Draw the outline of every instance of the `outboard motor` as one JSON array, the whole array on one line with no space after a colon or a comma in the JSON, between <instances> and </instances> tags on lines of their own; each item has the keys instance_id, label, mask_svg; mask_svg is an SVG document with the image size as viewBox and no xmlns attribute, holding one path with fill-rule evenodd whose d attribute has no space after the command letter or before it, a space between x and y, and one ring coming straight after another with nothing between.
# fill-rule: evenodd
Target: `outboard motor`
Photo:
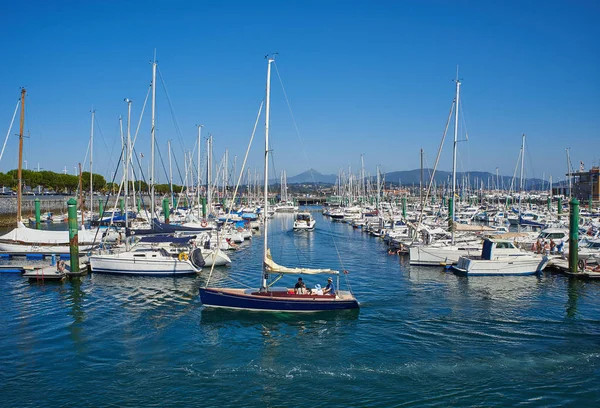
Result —
<instances>
[{"instance_id":1,"label":"outboard motor","mask_svg":"<svg viewBox=\"0 0 600 408\"><path fill-rule=\"evenodd\" d=\"M192 265L198 269L200 269L205 266L205 261L203 257L202 252L200 248L194 248L190 253L189 260L191 261Z\"/></svg>"}]
</instances>

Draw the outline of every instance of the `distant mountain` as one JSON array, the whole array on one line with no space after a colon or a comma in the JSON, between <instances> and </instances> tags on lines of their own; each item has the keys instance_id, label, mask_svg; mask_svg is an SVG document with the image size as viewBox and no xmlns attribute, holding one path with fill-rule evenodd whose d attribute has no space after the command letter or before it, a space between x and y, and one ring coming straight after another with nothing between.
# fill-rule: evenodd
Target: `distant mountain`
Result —
<instances>
[{"instance_id":1,"label":"distant mountain","mask_svg":"<svg viewBox=\"0 0 600 408\"><path fill-rule=\"evenodd\" d=\"M313 169L311 169L292 177L287 177L287 184L314 183L324 183L333 184L337 181L337 176L332 174L328 175L325 175Z\"/></svg>"},{"instance_id":2,"label":"distant mountain","mask_svg":"<svg viewBox=\"0 0 600 408\"><path fill-rule=\"evenodd\" d=\"M457 186L463 185L463 180L474 188L477 182L478 187L483 183L486 189L489 181L490 186L495 186L496 182L496 175L488 172L474 171L469 172L457 172L456 178ZM421 169L414 169L416 170L390 172L385 174L385 179L386 183L399 184L406 186L419 185ZM435 176L435 182L439 187L445 183L450 184L452 180L452 172L437 170ZM498 178L498 182L503 189L509 189L512 181L513 185L513 190L518 189L519 181L518 177L513 181L511 176L500 176ZM525 189L540 189L544 183L543 179L525 179ZM430 180L433 169L423 169L423 184L426 185Z\"/></svg>"},{"instance_id":3,"label":"distant mountain","mask_svg":"<svg viewBox=\"0 0 600 408\"><path fill-rule=\"evenodd\" d=\"M496 175L490 172L472 171L470 172L457 172L457 187L460 187L464 182L475 188L479 187L482 181L486 189L489 181L490 187L495 187L496 181ZM333 174L325 175L313 169L311 169L292 177L288 177L287 184L319 183L334 184L337 182L337 176ZM412 170L391 172L384 174L386 184L409 186L418 186L420 178L421 169L416 169ZM518 177L513 181L511 176L498 176L498 182L501 189L509 189L513 182L513 190L518 189L519 181ZM437 170L435 176L435 183L439 186L451 183L452 172ZM541 189L543 185L548 189L548 183L540 179L525 179L525 188L529 190L534 189ZM423 169L424 187L429 182L433 169ZM269 184L279 184L279 180L272 179ZM372 182L376 182L376 176L371 176Z\"/></svg>"}]
</instances>

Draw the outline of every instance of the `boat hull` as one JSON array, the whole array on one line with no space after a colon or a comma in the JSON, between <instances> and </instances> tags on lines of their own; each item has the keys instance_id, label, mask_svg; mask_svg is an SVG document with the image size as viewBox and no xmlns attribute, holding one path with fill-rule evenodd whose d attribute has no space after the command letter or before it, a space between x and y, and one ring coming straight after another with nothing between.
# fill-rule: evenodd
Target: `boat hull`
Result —
<instances>
[{"instance_id":1,"label":"boat hull","mask_svg":"<svg viewBox=\"0 0 600 408\"><path fill-rule=\"evenodd\" d=\"M276 292L272 295L262 294L255 294L258 292L251 290L215 288L200 288L200 298L204 306L208 307L255 311L278 312L312 312L342 310L356 309L360 308L358 302L348 292L340 292L339 298L335 298L325 295L288 295Z\"/></svg>"},{"instance_id":2,"label":"boat hull","mask_svg":"<svg viewBox=\"0 0 600 408\"><path fill-rule=\"evenodd\" d=\"M490 276L513 275L533 275L541 272L546 266L548 262L548 257L542 258L525 256L521 256L510 259L480 260L461 257L457 265L451 267L451 270L459 274L470 276Z\"/></svg>"},{"instance_id":3,"label":"boat hull","mask_svg":"<svg viewBox=\"0 0 600 408\"><path fill-rule=\"evenodd\" d=\"M124 275L153 276L168 276L191 275L198 273L188 261L180 261L176 259L168 260L162 260L155 262L151 260L134 260L127 258L120 258L117 256L106 256L101 255L89 257L92 273L100 273Z\"/></svg>"}]
</instances>

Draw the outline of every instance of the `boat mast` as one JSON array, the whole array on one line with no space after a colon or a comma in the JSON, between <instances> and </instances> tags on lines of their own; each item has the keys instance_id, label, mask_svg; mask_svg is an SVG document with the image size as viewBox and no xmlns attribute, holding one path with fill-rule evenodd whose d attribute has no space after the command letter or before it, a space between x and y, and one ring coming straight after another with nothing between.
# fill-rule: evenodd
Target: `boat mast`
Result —
<instances>
[{"instance_id":1,"label":"boat mast","mask_svg":"<svg viewBox=\"0 0 600 408\"><path fill-rule=\"evenodd\" d=\"M265 141L264 164L264 209L263 213L264 219L263 268L264 270L264 262L266 261L268 252L268 176L268 164L269 142L269 131L270 109L270 87L271 65L274 60L272 57L268 57L268 63L266 87L266 98L265 121ZM261 290L267 290L267 274L263 273L261 288Z\"/></svg>"},{"instance_id":2,"label":"boat mast","mask_svg":"<svg viewBox=\"0 0 600 408\"><path fill-rule=\"evenodd\" d=\"M17 205L17 225L21 220L22 193L22 168L23 146L24 121L25 105L25 97L26 91L24 87L21 91L21 106L20 121L19 144L18 173Z\"/></svg>"},{"instance_id":3,"label":"boat mast","mask_svg":"<svg viewBox=\"0 0 600 408\"><path fill-rule=\"evenodd\" d=\"M459 107L460 81L457 74L456 85L455 108L454 138L453 151L453 159L452 182L452 204L453 210L451 216L454 217L456 207L455 203L456 189L456 166L457 154L458 132L458 121L459 117L458 113ZM452 218L451 223L452 227L451 236L451 244L454 245L454 221Z\"/></svg>"},{"instance_id":4,"label":"boat mast","mask_svg":"<svg viewBox=\"0 0 600 408\"><path fill-rule=\"evenodd\" d=\"M124 189L125 199L125 209L124 207L125 215L125 222L126 228L128 225L128 207L129 179L129 169L131 142L130 128L131 124L131 107L132 101L126 98L125 101L128 105L127 128L127 137L125 149L125 167L124 165L125 173L125 179L124 177L125 185ZM126 246L126 250L130 250L127 243L128 241L126 238L125 242Z\"/></svg>"},{"instance_id":5,"label":"boat mast","mask_svg":"<svg viewBox=\"0 0 600 408\"><path fill-rule=\"evenodd\" d=\"M208 209L207 211L207 215L210 215L212 211L212 135L209 135L207 142L207 205Z\"/></svg>"},{"instance_id":6,"label":"boat mast","mask_svg":"<svg viewBox=\"0 0 600 408\"><path fill-rule=\"evenodd\" d=\"M92 107L92 121L91 125L90 148L90 205L89 203L90 214L93 210L93 147L94 125L95 115L95 111ZM82 209L82 223L84 219L83 216L83 206Z\"/></svg>"},{"instance_id":7,"label":"boat mast","mask_svg":"<svg viewBox=\"0 0 600 408\"><path fill-rule=\"evenodd\" d=\"M523 175L524 171L524 160L525 138L525 134L522 135L521 157L520 181L519 206L518 204L519 211L518 230L520 233L521 219L521 202L523 193L524 185Z\"/></svg>"},{"instance_id":8,"label":"boat mast","mask_svg":"<svg viewBox=\"0 0 600 408\"><path fill-rule=\"evenodd\" d=\"M420 200L419 200L421 208L423 207L422 193L423 175L423 150L421 147L420 152L420 183L419 194Z\"/></svg>"},{"instance_id":9,"label":"boat mast","mask_svg":"<svg viewBox=\"0 0 600 408\"><path fill-rule=\"evenodd\" d=\"M197 183L196 187L197 191L198 216L198 219L200 219L201 209L200 196L201 174L200 170L201 148L201 130L204 125L197 125L198 130L197 143L198 147L197 156Z\"/></svg>"},{"instance_id":10,"label":"boat mast","mask_svg":"<svg viewBox=\"0 0 600 408\"><path fill-rule=\"evenodd\" d=\"M151 216L150 222L151 228L152 230L154 226L155 206L155 186L154 173L155 169L154 165L155 157L155 122L156 88L156 69L157 65L156 60L156 54L154 60L152 64L152 98L151 121L151 160L150 185L151 207Z\"/></svg>"},{"instance_id":11,"label":"boat mast","mask_svg":"<svg viewBox=\"0 0 600 408\"><path fill-rule=\"evenodd\" d=\"M171 152L171 140L168 140L168 146L169 166L169 183L170 187L171 207L174 207L173 183L172 167Z\"/></svg>"}]
</instances>

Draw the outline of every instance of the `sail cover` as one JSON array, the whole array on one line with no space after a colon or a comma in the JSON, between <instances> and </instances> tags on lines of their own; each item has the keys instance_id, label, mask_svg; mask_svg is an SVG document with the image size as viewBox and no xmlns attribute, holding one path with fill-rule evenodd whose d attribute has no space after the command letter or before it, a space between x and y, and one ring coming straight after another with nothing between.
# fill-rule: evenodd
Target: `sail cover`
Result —
<instances>
[{"instance_id":1,"label":"sail cover","mask_svg":"<svg viewBox=\"0 0 600 408\"><path fill-rule=\"evenodd\" d=\"M28 244L35 244L42 243L52 245L69 245L69 231L61 231L39 230L26 227L23 223L19 222L18 227L6 234L0 236L0 241ZM93 243L96 236L96 230L78 230L78 241L80 244L85 243ZM100 238L102 234L98 234L98 238Z\"/></svg>"},{"instance_id":2,"label":"sail cover","mask_svg":"<svg viewBox=\"0 0 600 408\"><path fill-rule=\"evenodd\" d=\"M329 269L297 268L292 268L283 266L278 264L271 258L270 248L267 253L267 256L264 261L265 268L267 272L275 273L290 274L339 274L339 272L335 270Z\"/></svg>"}]
</instances>

